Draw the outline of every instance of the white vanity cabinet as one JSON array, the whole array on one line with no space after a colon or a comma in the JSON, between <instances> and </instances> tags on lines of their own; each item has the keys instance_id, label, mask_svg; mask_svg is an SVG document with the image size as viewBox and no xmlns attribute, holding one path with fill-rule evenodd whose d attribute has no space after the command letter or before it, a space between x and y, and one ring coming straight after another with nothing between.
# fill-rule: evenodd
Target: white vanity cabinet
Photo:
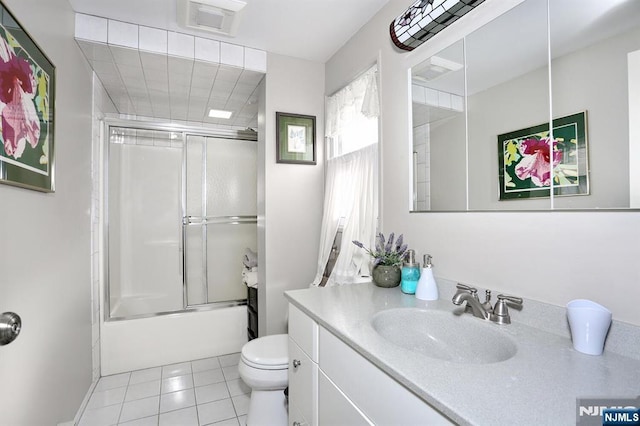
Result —
<instances>
[{"instance_id":1,"label":"white vanity cabinet","mask_svg":"<svg viewBox=\"0 0 640 426\"><path fill-rule=\"evenodd\" d=\"M317 405L318 371L318 324L294 306L289 305L289 365L288 369L289 391L289 426L318 426Z\"/></svg>"},{"instance_id":2,"label":"white vanity cabinet","mask_svg":"<svg viewBox=\"0 0 640 426\"><path fill-rule=\"evenodd\" d=\"M439 425L452 425L451 421L380 369L326 329L319 327L317 323L290 303L289 314L289 333L290 337L289 358L289 425L296 426L306 425L335 426L420 424ZM296 360L301 363L294 368ZM305 370L305 362L309 366Z\"/></svg>"}]
</instances>

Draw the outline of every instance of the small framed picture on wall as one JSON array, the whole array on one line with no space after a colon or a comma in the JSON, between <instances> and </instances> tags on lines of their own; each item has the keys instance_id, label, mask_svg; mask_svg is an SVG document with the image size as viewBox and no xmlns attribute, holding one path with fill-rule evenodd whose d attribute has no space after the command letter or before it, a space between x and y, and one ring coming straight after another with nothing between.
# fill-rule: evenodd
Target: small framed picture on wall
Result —
<instances>
[{"instance_id":1,"label":"small framed picture on wall","mask_svg":"<svg viewBox=\"0 0 640 426\"><path fill-rule=\"evenodd\" d=\"M277 163L308 164L316 165L315 124L315 116L276 112L276 129L277 127L276 139Z\"/></svg>"}]
</instances>

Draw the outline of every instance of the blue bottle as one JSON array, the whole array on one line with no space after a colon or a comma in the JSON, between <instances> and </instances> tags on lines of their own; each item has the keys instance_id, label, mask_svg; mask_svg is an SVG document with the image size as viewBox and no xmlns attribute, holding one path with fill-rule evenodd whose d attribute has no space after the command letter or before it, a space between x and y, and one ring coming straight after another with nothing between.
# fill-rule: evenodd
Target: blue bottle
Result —
<instances>
[{"instance_id":1,"label":"blue bottle","mask_svg":"<svg viewBox=\"0 0 640 426\"><path fill-rule=\"evenodd\" d=\"M420 279L420 266L419 262L415 262L415 254L414 250L410 249L406 254L401 273L401 291L406 294L415 294L419 279Z\"/></svg>"}]
</instances>

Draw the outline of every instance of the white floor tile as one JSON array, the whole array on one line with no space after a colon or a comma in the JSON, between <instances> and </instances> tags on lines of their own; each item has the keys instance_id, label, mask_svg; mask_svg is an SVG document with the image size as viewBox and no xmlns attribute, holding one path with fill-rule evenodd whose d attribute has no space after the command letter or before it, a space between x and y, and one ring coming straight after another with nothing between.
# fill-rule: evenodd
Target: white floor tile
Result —
<instances>
[{"instance_id":1,"label":"white floor tile","mask_svg":"<svg viewBox=\"0 0 640 426\"><path fill-rule=\"evenodd\" d=\"M192 373L191 366L191 362L185 362L183 363L173 364L162 367L162 378L165 378L190 374Z\"/></svg>"},{"instance_id":2,"label":"white floor tile","mask_svg":"<svg viewBox=\"0 0 640 426\"><path fill-rule=\"evenodd\" d=\"M221 367L225 367L229 366L236 365L239 363L240 357L240 353L235 353L233 354L219 356L218 359L220 363Z\"/></svg>"},{"instance_id":3,"label":"white floor tile","mask_svg":"<svg viewBox=\"0 0 640 426\"><path fill-rule=\"evenodd\" d=\"M161 393L166 393L178 391L193 388L193 379L191 374L187 375L172 377L162 380L162 384Z\"/></svg>"},{"instance_id":4,"label":"white floor tile","mask_svg":"<svg viewBox=\"0 0 640 426\"><path fill-rule=\"evenodd\" d=\"M116 388L120 387L127 386L130 377L130 373L124 373L115 375L107 376L100 378L96 386L95 391L102 391Z\"/></svg>"},{"instance_id":5,"label":"white floor tile","mask_svg":"<svg viewBox=\"0 0 640 426\"><path fill-rule=\"evenodd\" d=\"M239 378L238 365L235 365L231 366L223 367L222 369L225 379L225 380L229 381L230 380L234 380Z\"/></svg>"},{"instance_id":6,"label":"white floor tile","mask_svg":"<svg viewBox=\"0 0 640 426\"><path fill-rule=\"evenodd\" d=\"M196 373L202 371L221 368L220 364L217 357L209 358L193 361L192 362L192 369L193 373Z\"/></svg>"},{"instance_id":7,"label":"white floor tile","mask_svg":"<svg viewBox=\"0 0 640 426\"><path fill-rule=\"evenodd\" d=\"M89 400L87 405L87 409L91 409L105 407L111 405L117 404L121 404L124 400L125 394L127 387L118 387L120 388L111 389L99 392L94 391Z\"/></svg>"},{"instance_id":8,"label":"white floor tile","mask_svg":"<svg viewBox=\"0 0 640 426\"><path fill-rule=\"evenodd\" d=\"M160 414L159 426L198 426L198 419L196 407L191 407L183 409L174 411L166 413Z\"/></svg>"},{"instance_id":9,"label":"white floor tile","mask_svg":"<svg viewBox=\"0 0 640 426\"><path fill-rule=\"evenodd\" d=\"M250 395L239 395L231 398L235 409L236 415L239 416L248 414L248 411L250 399Z\"/></svg>"},{"instance_id":10,"label":"white floor tile","mask_svg":"<svg viewBox=\"0 0 640 426\"><path fill-rule=\"evenodd\" d=\"M163 413L176 410L194 406L196 405L196 401L195 396L194 389L186 389L188 390L179 391L166 394L162 394L160 402L160 412Z\"/></svg>"},{"instance_id":11,"label":"white floor tile","mask_svg":"<svg viewBox=\"0 0 640 426\"><path fill-rule=\"evenodd\" d=\"M130 379L129 384L136 384L156 380L161 380L162 368L160 367L155 367L155 368L133 371Z\"/></svg>"},{"instance_id":12,"label":"white floor tile","mask_svg":"<svg viewBox=\"0 0 640 426\"><path fill-rule=\"evenodd\" d=\"M96 387L79 422L79 426L185 426L209 425L226 426L246 426L246 422L251 390L239 377L238 368L240 353L233 354L129 372L100 378Z\"/></svg>"},{"instance_id":13,"label":"white floor tile","mask_svg":"<svg viewBox=\"0 0 640 426\"><path fill-rule=\"evenodd\" d=\"M201 425L205 425L229 419L235 418L236 416L234 408L231 399L222 400L204 404L197 405L198 417Z\"/></svg>"},{"instance_id":14,"label":"white floor tile","mask_svg":"<svg viewBox=\"0 0 640 426\"><path fill-rule=\"evenodd\" d=\"M159 396L152 397L124 403L122 407L122 412L120 418L120 422L123 422L159 414Z\"/></svg>"},{"instance_id":15,"label":"white floor tile","mask_svg":"<svg viewBox=\"0 0 640 426\"><path fill-rule=\"evenodd\" d=\"M157 426L158 424L158 417L156 414L155 416L151 416L126 422L120 423L118 423L118 426Z\"/></svg>"},{"instance_id":16,"label":"white floor tile","mask_svg":"<svg viewBox=\"0 0 640 426\"><path fill-rule=\"evenodd\" d=\"M195 373L193 375L194 382L194 386L201 386L208 385L214 383L224 382L225 378L223 374L222 369L214 369Z\"/></svg>"},{"instance_id":17,"label":"white floor tile","mask_svg":"<svg viewBox=\"0 0 640 426\"><path fill-rule=\"evenodd\" d=\"M78 426L108 426L116 424L120 415L121 405L114 405L85 411Z\"/></svg>"},{"instance_id":18,"label":"white floor tile","mask_svg":"<svg viewBox=\"0 0 640 426\"><path fill-rule=\"evenodd\" d=\"M230 398L230 394L225 383L222 382L209 385L198 387L195 388L196 396L196 400L198 404L201 404L218 400Z\"/></svg>"},{"instance_id":19,"label":"white floor tile","mask_svg":"<svg viewBox=\"0 0 640 426\"><path fill-rule=\"evenodd\" d=\"M125 401L129 402L134 400L141 399L153 396L160 395L160 388L161 384L160 380L155 380L153 381L140 383L128 386L126 394Z\"/></svg>"},{"instance_id":20,"label":"white floor tile","mask_svg":"<svg viewBox=\"0 0 640 426\"><path fill-rule=\"evenodd\" d=\"M213 423L213 425L211 426L239 426L238 420L237 418L233 418L231 419L226 420L219 422Z\"/></svg>"},{"instance_id":21,"label":"white floor tile","mask_svg":"<svg viewBox=\"0 0 640 426\"><path fill-rule=\"evenodd\" d=\"M240 395L245 394L250 394L252 389L241 380L243 379L237 379L235 380L230 380L226 382L229 392L231 397Z\"/></svg>"}]
</instances>

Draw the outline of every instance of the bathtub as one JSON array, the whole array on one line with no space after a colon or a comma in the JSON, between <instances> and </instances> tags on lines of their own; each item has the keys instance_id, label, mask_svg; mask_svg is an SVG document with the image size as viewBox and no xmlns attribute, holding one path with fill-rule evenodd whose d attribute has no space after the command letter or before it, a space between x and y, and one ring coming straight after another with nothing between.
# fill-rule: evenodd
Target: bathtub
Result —
<instances>
[{"instance_id":1,"label":"bathtub","mask_svg":"<svg viewBox=\"0 0 640 426\"><path fill-rule=\"evenodd\" d=\"M247 309L245 305L198 311L189 311L129 320L105 321L101 322L101 376L105 376L130 371L181 362L239 352L247 340Z\"/></svg>"}]
</instances>

